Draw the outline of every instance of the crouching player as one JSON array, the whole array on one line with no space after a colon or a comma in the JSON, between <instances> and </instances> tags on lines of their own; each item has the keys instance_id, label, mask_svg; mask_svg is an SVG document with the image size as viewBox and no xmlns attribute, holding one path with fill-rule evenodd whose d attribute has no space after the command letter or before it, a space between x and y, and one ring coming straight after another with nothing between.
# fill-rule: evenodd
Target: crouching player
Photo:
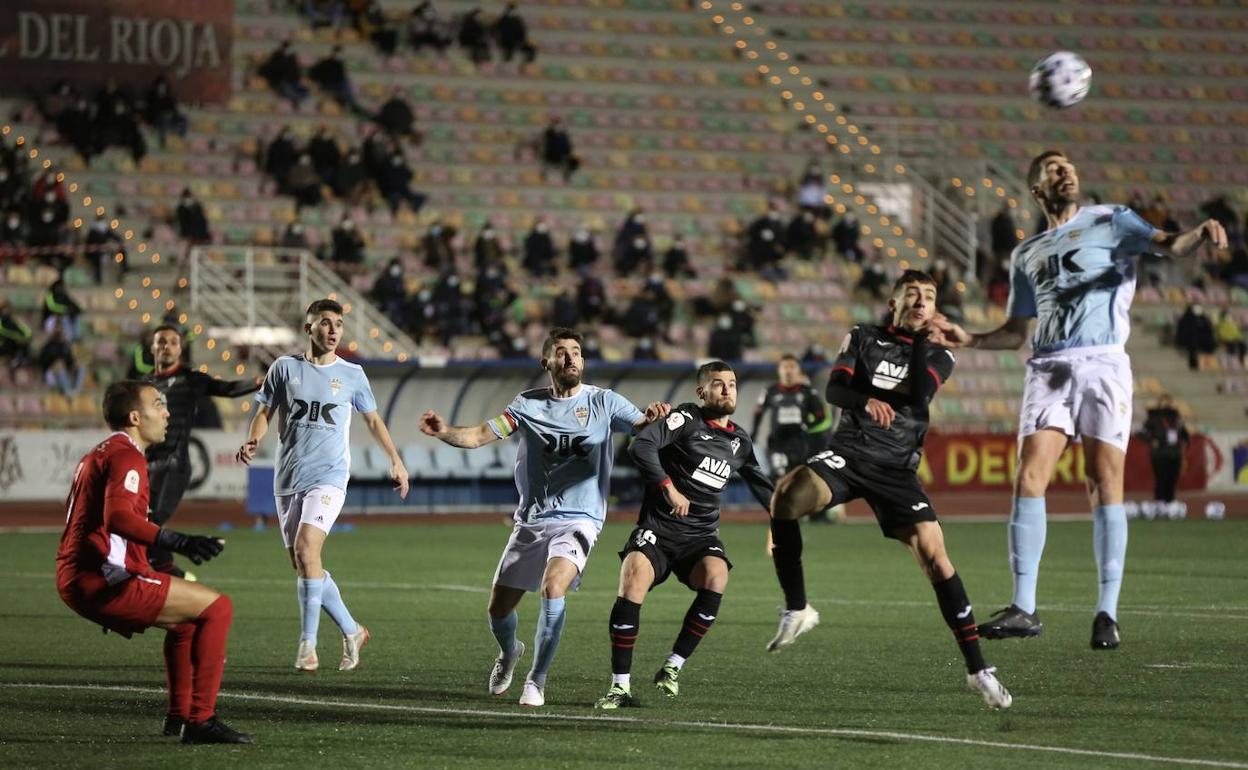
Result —
<instances>
[{"instance_id":1,"label":"crouching player","mask_svg":"<svg viewBox=\"0 0 1248 770\"><path fill-rule=\"evenodd\" d=\"M146 548L157 545L199 564L220 554L225 542L216 538L182 534L148 522L149 486L144 452L150 445L164 441L169 414L162 396L153 386L135 381L121 381L108 386L103 399L103 414L113 433L83 457L76 469L67 502L68 517L57 555L57 589L63 601L80 615L127 638L154 626L166 629L164 652L170 701L162 734L181 737L183 743L252 743L251 738L216 718L215 706L225 662L226 642L232 619L231 599L205 586L150 569Z\"/></svg>"}]
</instances>

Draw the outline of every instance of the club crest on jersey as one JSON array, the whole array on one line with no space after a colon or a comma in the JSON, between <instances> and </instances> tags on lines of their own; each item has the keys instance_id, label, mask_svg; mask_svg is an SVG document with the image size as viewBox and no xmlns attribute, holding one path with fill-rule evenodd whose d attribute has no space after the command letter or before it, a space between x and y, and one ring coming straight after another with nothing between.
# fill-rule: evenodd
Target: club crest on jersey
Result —
<instances>
[{"instance_id":1,"label":"club crest on jersey","mask_svg":"<svg viewBox=\"0 0 1248 770\"><path fill-rule=\"evenodd\" d=\"M589 415L589 409L584 406L579 406L574 409L574 415L579 424L583 427L587 426Z\"/></svg>"},{"instance_id":2,"label":"club crest on jersey","mask_svg":"<svg viewBox=\"0 0 1248 770\"><path fill-rule=\"evenodd\" d=\"M736 454L741 444L741 441L739 437L735 437L730 441L730 446L733 454Z\"/></svg>"},{"instance_id":3,"label":"club crest on jersey","mask_svg":"<svg viewBox=\"0 0 1248 770\"><path fill-rule=\"evenodd\" d=\"M336 378L332 378L329 384L330 389L332 394L336 396L342 388L342 383L340 379Z\"/></svg>"},{"instance_id":4,"label":"club crest on jersey","mask_svg":"<svg viewBox=\"0 0 1248 770\"><path fill-rule=\"evenodd\" d=\"M896 364L886 360L881 360L872 376L872 385L878 388L886 390L893 390L904 381L908 373L908 364Z\"/></svg>"},{"instance_id":5,"label":"club crest on jersey","mask_svg":"<svg viewBox=\"0 0 1248 770\"><path fill-rule=\"evenodd\" d=\"M704 456L697 469L691 474L693 479L717 490L721 489L725 486L732 471L729 461Z\"/></svg>"},{"instance_id":6,"label":"club crest on jersey","mask_svg":"<svg viewBox=\"0 0 1248 770\"><path fill-rule=\"evenodd\" d=\"M673 412L666 418L666 424L669 430L673 431L677 430L684 425L686 418L682 412Z\"/></svg>"}]
</instances>

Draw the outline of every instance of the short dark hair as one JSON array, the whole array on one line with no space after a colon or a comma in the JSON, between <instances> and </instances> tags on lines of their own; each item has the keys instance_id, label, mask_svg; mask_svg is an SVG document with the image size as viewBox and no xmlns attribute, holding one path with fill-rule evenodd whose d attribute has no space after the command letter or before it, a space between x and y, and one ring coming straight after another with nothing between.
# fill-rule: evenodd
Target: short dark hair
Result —
<instances>
[{"instance_id":1,"label":"short dark hair","mask_svg":"<svg viewBox=\"0 0 1248 770\"><path fill-rule=\"evenodd\" d=\"M306 310L305 317L310 316L316 316L325 311L333 312L339 315L343 315L344 311L343 306L338 302L332 299L324 298L312 302Z\"/></svg>"},{"instance_id":2,"label":"short dark hair","mask_svg":"<svg viewBox=\"0 0 1248 770\"><path fill-rule=\"evenodd\" d=\"M936 285L936 281L930 274L925 271L916 269L906 269L898 278L894 283L892 293L895 293L907 284L912 283L928 284L934 286Z\"/></svg>"},{"instance_id":3,"label":"short dark hair","mask_svg":"<svg viewBox=\"0 0 1248 770\"><path fill-rule=\"evenodd\" d=\"M582 334L568 327L554 327L549 332L547 337L543 343L541 354L543 358L548 357L558 341L568 339L573 340L579 345L583 347L584 343L584 338Z\"/></svg>"},{"instance_id":4,"label":"short dark hair","mask_svg":"<svg viewBox=\"0 0 1248 770\"><path fill-rule=\"evenodd\" d=\"M705 384L711 379L713 374L721 372L734 372L735 370L727 363L721 360L714 360L700 366L697 373L697 384L700 386Z\"/></svg>"},{"instance_id":5,"label":"short dark hair","mask_svg":"<svg viewBox=\"0 0 1248 770\"><path fill-rule=\"evenodd\" d=\"M791 353L785 353L779 358L779 362L790 361L796 362L800 364L800 359L795 355Z\"/></svg>"},{"instance_id":6,"label":"short dark hair","mask_svg":"<svg viewBox=\"0 0 1248 770\"><path fill-rule=\"evenodd\" d=\"M1030 164L1027 175L1027 183L1029 189L1038 184L1043 174L1045 161L1053 157L1066 157L1064 152L1056 150L1047 150L1034 157Z\"/></svg>"},{"instance_id":7,"label":"short dark hair","mask_svg":"<svg viewBox=\"0 0 1248 770\"><path fill-rule=\"evenodd\" d=\"M169 323L162 323L155 328L152 333L154 338L155 335L162 331L171 331L176 333L180 339L183 335L183 330L176 325Z\"/></svg>"},{"instance_id":8,"label":"short dark hair","mask_svg":"<svg viewBox=\"0 0 1248 770\"><path fill-rule=\"evenodd\" d=\"M122 380L111 383L105 391L102 402L102 410L104 418L109 428L113 430L123 430L130 427L130 413L141 408L141 393L144 389L154 386L135 380Z\"/></svg>"}]
</instances>

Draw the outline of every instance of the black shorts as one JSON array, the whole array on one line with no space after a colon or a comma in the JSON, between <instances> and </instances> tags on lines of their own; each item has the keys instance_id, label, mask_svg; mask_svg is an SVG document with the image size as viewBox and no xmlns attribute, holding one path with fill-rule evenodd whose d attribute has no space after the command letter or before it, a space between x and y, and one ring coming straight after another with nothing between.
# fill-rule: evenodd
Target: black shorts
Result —
<instances>
[{"instance_id":1,"label":"black shorts","mask_svg":"<svg viewBox=\"0 0 1248 770\"><path fill-rule=\"evenodd\" d=\"M862 497L870 506L884 535L895 539L897 530L921 522L938 520L932 504L920 482L915 471L882 466L832 450L827 450L810 457L805 465L817 474L829 487L833 495L832 505L839 505Z\"/></svg>"},{"instance_id":2,"label":"black shorts","mask_svg":"<svg viewBox=\"0 0 1248 770\"><path fill-rule=\"evenodd\" d=\"M191 479L191 469L189 459L175 454L149 463L148 469L150 484L149 520L162 525L170 519L183 497Z\"/></svg>"},{"instance_id":3,"label":"black shorts","mask_svg":"<svg viewBox=\"0 0 1248 770\"><path fill-rule=\"evenodd\" d=\"M808 457L808 449L805 444L788 443L777 446L768 446L767 451L767 459L771 477L775 480L779 480L791 470L803 464Z\"/></svg>"},{"instance_id":4,"label":"black shorts","mask_svg":"<svg viewBox=\"0 0 1248 770\"><path fill-rule=\"evenodd\" d=\"M651 562L656 576L650 589L662 583L673 573L681 583L693 589L690 583L691 573L702 559L709 556L723 559L730 571L733 565L727 557L723 544L717 536L706 536L677 540L662 537L651 530L638 526L631 533L624 549L618 553L622 561L629 553L640 552Z\"/></svg>"}]
</instances>

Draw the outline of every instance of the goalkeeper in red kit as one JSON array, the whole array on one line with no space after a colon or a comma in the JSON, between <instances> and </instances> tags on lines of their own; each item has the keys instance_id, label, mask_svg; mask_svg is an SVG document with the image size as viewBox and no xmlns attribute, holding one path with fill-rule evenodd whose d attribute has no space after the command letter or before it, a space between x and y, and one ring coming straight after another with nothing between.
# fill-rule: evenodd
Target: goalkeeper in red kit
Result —
<instances>
[{"instance_id":1,"label":"goalkeeper in red kit","mask_svg":"<svg viewBox=\"0 0 1248 770\"><path fill-rule=\"evenodd\" d=\"M221 539L178 533L148 522L149 488L144 450L164 439L169 415L162 394L149 384L123 380L108 386L102 403L105 420L114 432L82 458L76 469L67 503L68 517L57 555L57 589L63 601L80 615L127 638L154 626L166 629L164 652L170 701L163 729L164 736L181 736L183 743L252 743L252 739L216 718L215 706L224 666L226 642L232 619L232 604L229 597L206 586L150 570L146 550L156 544L199 564L220 554L225 544Z\"/></svg>"}]
</instances>

